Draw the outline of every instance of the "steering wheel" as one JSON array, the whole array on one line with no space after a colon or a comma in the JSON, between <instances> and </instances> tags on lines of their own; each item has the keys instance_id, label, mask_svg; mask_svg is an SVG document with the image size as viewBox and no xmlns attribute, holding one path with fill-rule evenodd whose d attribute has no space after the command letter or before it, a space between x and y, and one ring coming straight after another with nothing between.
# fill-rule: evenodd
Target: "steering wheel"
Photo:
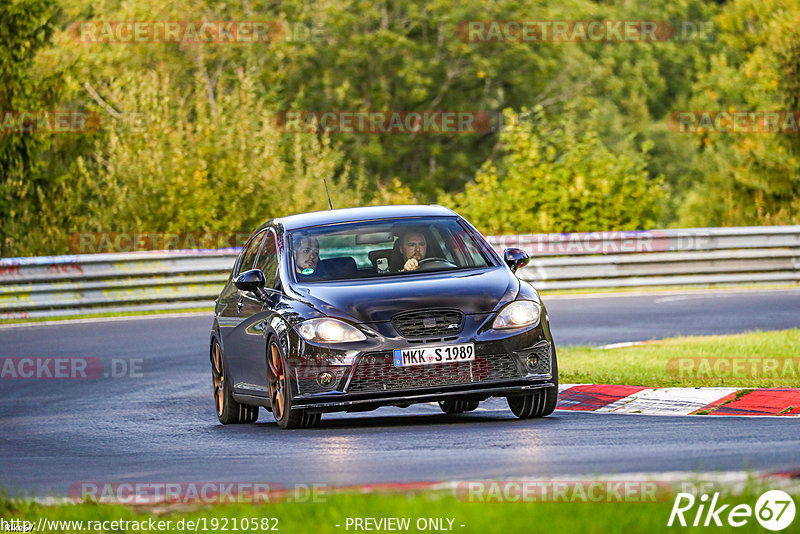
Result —
<instances>
[{"instance_id":1,"label":"steering wheel","mask_svg":"<svg viewBox=\"0 0 800 534\"><path fill-rule=\"evenodd\" d=\"M422 259L418 261L418 270L427 270L433 268L440 268L442 267L455 268L459 267L457 265L444 258L438 257L428 257Z\"/></svg>"}]
</instances>

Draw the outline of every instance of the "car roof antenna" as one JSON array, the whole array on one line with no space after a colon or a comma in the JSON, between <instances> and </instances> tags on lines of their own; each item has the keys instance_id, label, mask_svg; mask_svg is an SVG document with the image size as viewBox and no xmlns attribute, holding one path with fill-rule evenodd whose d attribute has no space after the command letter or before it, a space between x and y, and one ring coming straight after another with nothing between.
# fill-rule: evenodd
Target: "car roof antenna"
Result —
<instances>
[{"instance_id":1,"label":"car roof antenna","mask_svg":"<svg viewBox=\"0 0 800 534\"><path fill-rule=\"evenodd\" d=\"M329 204L331 210L333 209L331 200L330 195L328 189L327 182L325 178L323 178L324 183Z\"/></svg>"}]
</instances>

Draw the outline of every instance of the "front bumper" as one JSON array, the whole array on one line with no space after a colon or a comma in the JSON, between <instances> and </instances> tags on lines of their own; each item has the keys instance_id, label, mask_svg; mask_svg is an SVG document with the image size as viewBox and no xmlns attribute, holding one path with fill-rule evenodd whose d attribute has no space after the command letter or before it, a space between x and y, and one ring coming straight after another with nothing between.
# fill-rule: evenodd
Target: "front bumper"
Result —
<instances>
[{"instance_id":1,"label":"front bumper","mask_svg":"<svg viewBox=\"0 0 800 534\"><path fill-rule=\"evenodd\" d=\"M466 334L437 342L436 346L460 343L475 343L475 360L445 364L436 364L397 368L392 363L392 349L409 347L408 342L401 338L378 337L369 341L361 350L338 350L329 346L315 346L299 338L292 373L296 394L293 400L293 408L317 411L359 411L387 405L406 406L414 403L435 401L450 397L468 398L482 400L491 396L510 396L523 394L535 389L553 387L557 380L552 373L552 342L545 318L545 323L532 328L509 332L490 331L471 335ZM324 372L334 378L328 383L319 379Z\"/></svg>"},{"instance_id":2,"label":"front bumper","mask_svg":"<svg viewBox=\"0 0 800 534\"><path fill-rule=\"evenodd\" d=\"M349 395L345 394L334 396L297 398L291 409L306 409L316 412L369 410L381 406L407 406L411 404L437 401L455 397L483 400L491 396L507 396L522 395L533 390L554 387L553 383L547 378L520 381L502 381L477 384L467 384L434 388L410 389L393 391L389 393L379 392L363 395Z\"/></svg>"}]
</instances>

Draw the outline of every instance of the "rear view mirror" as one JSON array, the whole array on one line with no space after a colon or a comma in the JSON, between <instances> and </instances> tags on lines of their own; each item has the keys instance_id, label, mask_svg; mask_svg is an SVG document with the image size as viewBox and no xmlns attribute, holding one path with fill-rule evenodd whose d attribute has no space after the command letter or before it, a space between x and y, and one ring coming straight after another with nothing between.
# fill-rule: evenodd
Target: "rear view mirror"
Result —
<instances>
[{"instance_id":1,"label":"rear view mirror","mask_svg":"<svg viewBox=\"0 0 800 534\"><path fill-rule=\"evenodd\" d=\"M386 232L376 232L364 234L360 234L356 235L356 244L380 244L394 241L394 236L392 232L388 231Z\"/></svg>"},{"instance_id":2,"label":"rear view mirror","mask_svg":"<svg viewBox=\"0 0 800 534\"><path fill-rule=\"evenodd\" d=\"M253 269L240 273L234 281L236 288L242 291L253 293L260 297L263 293L266 281L263 272L259 269Z\"/></svg>"},{"instance_id":3,"label":"rear view mirror","mask_svg":"<svg viewBox=\"0 0 800 534\"><path fill-rule=\"evenodd\" d=\"M507 248L504 252L504 262L511 268L512 272L516 272L520 268L528 264L531 258L529 254L522 250L517 248Z\"/></svg>"}]
</instances>

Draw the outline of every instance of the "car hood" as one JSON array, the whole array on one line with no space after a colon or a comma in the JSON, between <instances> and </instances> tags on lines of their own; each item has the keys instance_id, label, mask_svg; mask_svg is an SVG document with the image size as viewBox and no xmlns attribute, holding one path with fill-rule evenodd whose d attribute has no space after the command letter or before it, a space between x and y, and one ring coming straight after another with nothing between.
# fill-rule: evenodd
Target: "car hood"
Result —
<instances>
[{"instance_id":1,"label":"car hood","mask_svg":"<svg viewBox=\"0 0 800 534\"><path fill-rule=\"evenodd\" d=\"M468 314L488 313L516 297L519 289L519 280L504 266L479 271L473 270L455 273L451 272L409 275L371 280L343 281L332 283L301 284L298 288L308 304L325 314L350 320L359 323L390 321L391 317L400 312L430 308L456 308Z\"/></svg>"}]
</instances>

